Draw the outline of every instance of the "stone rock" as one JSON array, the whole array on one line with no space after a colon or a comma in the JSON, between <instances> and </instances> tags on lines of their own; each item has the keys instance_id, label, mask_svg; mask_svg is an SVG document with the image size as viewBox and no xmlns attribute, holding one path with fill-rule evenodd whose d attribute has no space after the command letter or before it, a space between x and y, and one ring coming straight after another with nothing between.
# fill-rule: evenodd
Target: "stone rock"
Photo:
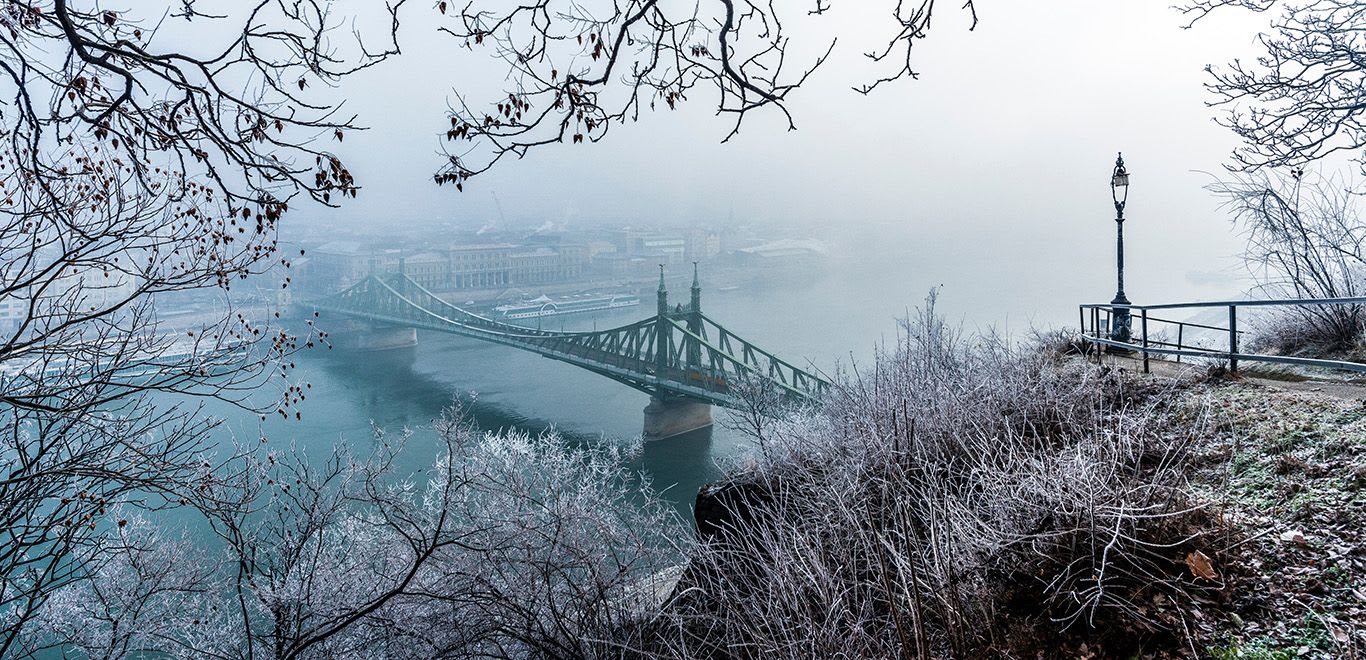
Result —
<instances>
[{"instance_id":1,"label":"stone rock","mask_svg":"<svg viewBox=\"0 0 1366 660\"><path fill-rule=\"evenodd\" d=\"M704 485L699 491L695 502L694 513L698 540L704 542L721 540L733 533L738 524L753 521L753 507L769 504L773 498L766 487L752 480L740 479L721 483Z\"/></svg>"}]
</instances>

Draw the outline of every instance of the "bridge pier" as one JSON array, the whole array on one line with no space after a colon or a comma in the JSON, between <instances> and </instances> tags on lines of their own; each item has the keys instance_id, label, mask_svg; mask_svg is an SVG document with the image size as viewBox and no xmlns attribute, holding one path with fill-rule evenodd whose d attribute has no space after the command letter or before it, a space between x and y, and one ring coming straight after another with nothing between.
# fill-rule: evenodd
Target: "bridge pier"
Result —
<instances>
[{"instance_id":1,"label":"bridge pier","mask_svg":"<svg viewBox=\"0 0 1366 660\"><path fill-rule=\"evenodd\" d=\"M353 337L352 349L366 351L377 351L411 347L417 345L417 333L415 328L407 327L383 326L376 326L358 330Z\"/></svg>"},{"instance_id":2,"label":"bridge pier","mask_svg":"<svg viewBox=\"0 0 1366 660\"><path fill-rule=\"evenodd\" d=\"M650 403L644 408L644 427L643 436L646 441L659 440L683 434L700 429L709 427L713 425L712 405L684 398L652 396Z\"/></svg>"}]
</instances>

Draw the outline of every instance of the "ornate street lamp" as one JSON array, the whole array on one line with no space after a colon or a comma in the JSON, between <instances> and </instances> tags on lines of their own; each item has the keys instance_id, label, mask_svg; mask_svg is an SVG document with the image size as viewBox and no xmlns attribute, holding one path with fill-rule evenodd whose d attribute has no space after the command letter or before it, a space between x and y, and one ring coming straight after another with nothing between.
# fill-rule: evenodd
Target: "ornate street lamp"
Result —
<instances>
[{"instance_id":1,"label":"ornate street lamp","mask_svg":"<svg viewBox=\"0 0 1366 660\"><path fill-rule=\"evenodd\" d=\"M1126 202L1129 182L1129 174L1125 167L1121 153L1117 158L1111 180L1112 196L1116 212L1117 234L1117 294L1111 302L1116 305L1130 305L1124 291L1124 276L1123 213ZM1110 338L1116 341L1128 342L1131 338L1131 315L1128 307L1117 307L1112 309Z\"/></svg>"}]
</instances>

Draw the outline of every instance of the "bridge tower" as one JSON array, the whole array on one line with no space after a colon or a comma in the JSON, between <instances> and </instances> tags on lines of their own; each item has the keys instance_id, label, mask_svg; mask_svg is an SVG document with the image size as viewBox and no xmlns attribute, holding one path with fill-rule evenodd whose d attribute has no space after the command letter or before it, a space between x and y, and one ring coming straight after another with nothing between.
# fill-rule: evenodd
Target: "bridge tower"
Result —
<instances>
[{"instance_id":1,"label":"bridge tower","mask_svg":"<svg viewBox=\"0 0 1366 660\"><path fill-rule=\"evenodd\" d=\"M703 329L703 321L701 313L701 290L698 272L698 263L694 260L694 277L691 289L691 296L687 321L689 332L697 336L701 336ZM701 346L695 340L687 339L687 348L686 352L687 360L687 368L692 369L698 369L701 364Z\"/></svg>"},{"instance_id":2,"label":"bridge tower","mask_svg":"<svg viewBox=\"0 0 1366 660\"><path fill-rule=\"evenodd\" d=\"M659 284L657 292L656 345L655 358L656 374L658 378L663 378L668 367L670 328L668 321L668 295L665 281L664 264L659 264L660 271Z\"/></svg>"},{"instance_id":3,"label":"bridge tower","mask_svg":"<svg viewBox=\"0 0 1366 660\"><path fill-rule=\"evenodd\" d=\"M713 422L711 404L665 393L662 387L657 387L644 411L644 426L643 435L646 440L657 440L679 435L711 426ZM664 265L661 264L659 285L657 293L655 372L656 379L661 381L669 377L672 329L669 319L668 297L664 274ZM700 287L695 266L691 300L687 318L690 331L696 334L700 331L701 322L700 309ZM696 343L685 339L687 348L685 359L687 363L676 370L683 379L700 364L700 348Z\"/></svg>"}]
</instances>

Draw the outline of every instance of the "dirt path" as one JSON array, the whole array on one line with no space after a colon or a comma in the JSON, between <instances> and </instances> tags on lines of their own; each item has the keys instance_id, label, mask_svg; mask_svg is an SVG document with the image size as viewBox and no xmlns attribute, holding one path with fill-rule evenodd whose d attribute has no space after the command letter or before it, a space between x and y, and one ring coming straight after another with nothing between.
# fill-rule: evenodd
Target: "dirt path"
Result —
<instances>
[{"instance_id":1,"label":"dirt path","mask_svg":"<svg viewBox=\"0 0 1366 660\"><path fill-rule=\"evenodd\" d=\"M1242 380L1272 389L1284 391L1313 392L1340 399L1366 402L1366 383L1351 382L1326 378L1305 377L1297 376L1293 379L1274 377L1257 376L1255 369L1241 374ZM1149 360L1150 372L1156 375L1173 378L1191 375L1205 369L1204 364L1179 362L1154 358ZM1102 363L1108 366L1137 372L1142 370L1142 358L1137 354L1129 355L1108 353L1101 356Z\"/></svg>"}]
</instances>

